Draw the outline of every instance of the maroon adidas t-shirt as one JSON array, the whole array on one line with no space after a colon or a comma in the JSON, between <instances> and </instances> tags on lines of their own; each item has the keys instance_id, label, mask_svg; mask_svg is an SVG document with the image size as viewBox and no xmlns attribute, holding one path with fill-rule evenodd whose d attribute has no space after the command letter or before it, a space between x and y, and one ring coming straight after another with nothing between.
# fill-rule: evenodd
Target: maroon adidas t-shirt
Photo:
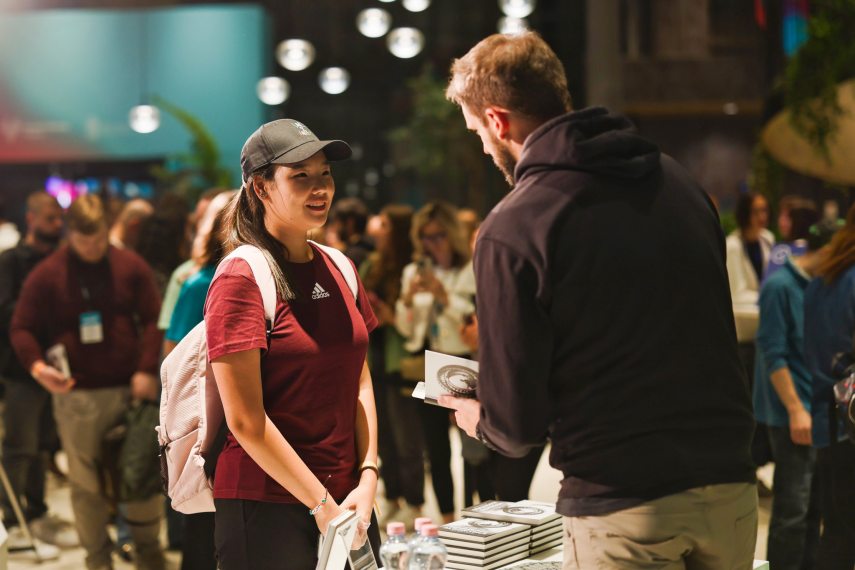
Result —
<instances>
[{"instance_id":1,"label":"maroon adidas t-shirt","mask_svg":"<svg viewBox=\"0 0 855 570\"><path fill-rule=\"evenodd\" d=\"M289 303L278 298L275 323L269 350L261 359L264 409L289 443L337 501L343 499L358 484L355 430L358 384L367 350L368 334L378 325L360 281L358 300L354 299L342 274L331 260L314 245L314 260L304 264L290 263L289 270L302 299ZM248 265L243 259L227 261L210 285L205 308L209 359L214 360L228 354L267 347L262 297ZM214 498L254 500L281 503L300 502L264 472L229 434L217 464L214 488Z\"/></svg>"}]
</instances>

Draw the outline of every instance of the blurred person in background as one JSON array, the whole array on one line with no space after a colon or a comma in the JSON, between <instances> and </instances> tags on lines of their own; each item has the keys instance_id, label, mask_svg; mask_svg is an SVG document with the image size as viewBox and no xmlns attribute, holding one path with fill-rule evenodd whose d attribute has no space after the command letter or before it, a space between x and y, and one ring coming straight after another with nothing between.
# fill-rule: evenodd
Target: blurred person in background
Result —
<instances>
[{"instance_id":1,"label":"blurred person in background","mask_svg":"<svg viewBox=\"0 0 855 570\"><path fill-rule=\"evenodd\" d=\"M820 510L822 518L822 531L816 564L817 570L851 570L855 564L855 455L855 445L847 439L834 409L833 385L839 380L832 372L832 362L839 353L852 354L855 349L855 233L855 204L848 211L845 225L833 238L825 257L816 269L816 277L808 286L805 293L805 356L812 379L811 412L813 445L817 450L817 473L820 492ZM827 228L833 228L837 224L821 224Z\"/></svg>"},{"instance_id":2,"label":"blurred person in background","mask_svg":"<svg viewBox=\"0 0 855 570\"><path fill-rule=\"evenodd\" d=\"M418 417L420 403L411 397L413 384L405 382L401 376L401 359L407 355L404 345L405 340L395 327L395 304L400 295L402 273L405 267L412 261L413 247L410 235L413 211L410 206L393 204L385 207L369 226L376 248L361 266L360 273L379 325L372 333L369 349L378 415L378 445L387 504L381 516L386 520L400 520L409 526L421 515L424 498L424 443L420 425L412 419Z\"/></svg>"},{"instance_id":3,"label":"blurred person in background","mask_svg":"<svg viewBox=\"0 0 855 570\"><path fill-rule=\"evenodd\" d=\"M756 304L759 297L760 284L768 264L770 251L775 242L774 235L768 230L769 210L766 198L753 192L744 192L739 195L735 213L738 226L726 239L727 255L727 268L733 304Z\"/></svg>"},{"instance_id":4,"label":"blurred person in background","mask_svg":"<svg viewBox=\"0 0 855 570\"><path fill-rule=\"evenodd\" d=\"M70 524L49 513L45 498L46 460L45 453L52 453L58 446L50 393L33 379L14 354L8 334L13 314L25 279L39 263L59 247L63 233L63 212L56 199L45 192L36 192L29 195L26 202L27 235L14 247L0 254L0 375L5 382L4 432L2 450L3 465L33 534L41 540L64 547L74 546L78 543L77 536ZM8 496L3 496L3 524L9 531L9 545L12 550L25 544L26 540L15 516Z\"/></svg>"},{"instance_id":5,"label":"blurred person in background","mask_svg":"<svg viewBox=\"0 0 855 570\"><path fill-rule=\"evenodd\" d=\"M53 408L61 443L68 459L72 509L80 542L86 551L86 566L91 570L112 569L112 543L107 531L111 509L102 487L103 447L107 433L123 421L132 399L156 401L159 395L158 359L162 337L155 324L161 301L150 268L137 254L110 246L104 205L96 195L86 195L74 200L67 213L68 242L35 268L25 282L11 322L11 340L21 364L53 397ZM136 549L136 565L143 570L163 570L165 562L159 538L163 499L157 495L148 500L124 503ZM63 366L45 353L60 344L66 353L70 376L60 370Z\"/></svg>"},{"instance_id":6,"label":"blurred person in background","mask_svg":"<svg viewBox=\"0 0 855 570\"><path fill-rule=\"evenodd\" d=\"M213 278L217 266L224 255L223 212L237 192L233 190L221 192L212 200L199 224L198 238L194 240L194 255L192 259L195 270L183 283L164 338L163 355L167 356L187 333L203 320L203 310L208 288Z\"/></svg>"},{"instance_id":7,"label":"blurred person in background","mask_svg":"<svg viewBox=\"0 0 855 570\"><path fill-rule=\"evenodd\" d=\"M367 257L374 249L374 245L365 232L370 213L363 201L357 198L341 198L335 202L330 212L330 226L337 236L344 248L342 252L353 261L356 267L360 267Z\"/></svg>"},{"instance_id":8,"label":"blurred person in background","mask_svg":"<svg viewBox=\"0 0 855 570\"><path fill-rule=\"evenodd\" d=\"M791 242L798 238L793 237L793 228L794 224L801 225L805 224L802 218L813 217L816 210L816 205L812 200L806 199L796 195L789 195L781 198L778 208L777 227L779 237L782 242Z\"/></svg>"},{"instance_id":9,"label":"blurred person in background","mask_svg":"<svg viewBox=\"0 0 855 570\"><path fill-rule=\"evenodd\" d=\"M203 246L206 242L210 225L210 217L207 224L203 224L205 213L212 200L218 195L229 190L216 188L209 190L202 194L189 220L187 240L190 253L189 258L172 269L165 291L158 321L158 328L164 332L169 328L173 311L182 287L187 278L196 272L199 268L197 261L203 250Z\"/></svg>"},{"instance_id":10,"label":"blurred person in background","mask_svg":"<svg viewBox=\"0 0 855 570\"><path fill-rule=\"evenodd\" d=\"M136 251L149 265L153 272L161 296L165 295L171 275L175 269L185 261L183 254L186 249L184 239L186 228L186 216L159 210L144 220L141 226Z\"/></svg>"},{"instance_id":11,"label":"blurred person in background","mask_svg":"<svg viewBox=\"0 0 855 570\"><path fill-rule=\"evenodd\" d=\"M121 249L130 249L136 251L144 221L155 213L154 207L149 201L142 199L133 199L124 205L109 230L109 241L112 246Z\"/></svg>"},{"instance_id":12,"label":"blurred person in background","mask_svg":"<svg viewBox=\"0 0 855 570\"><path fill-rule=\"evenodd\" d=\"M186 335L203 320L203 311L208 289L218 265L225 255L224 224L224 210L236 192L228 191L219 194L211 201L199 226L205 228L204 233L207 237L203 247L194 260L198 269L183 284L164 339L163 353L164 359ZM183 528L172 530L175 541L169 540L172 546L180 545L182 552L182 570L216 570L216 563L214 539L214 513L197 513L173 518L176 524L180 524ZM217 457L211 453L205 459L215 465Z\"/></svg>"},{"instance_id":13,"label":"blurred person in background","mask_svg":"<svg viewBox=\"0 0 855 570\"><path fill-rule=\"evenodd\" d=\"M16 246L20 240L21 236L16 225L7 218L5 199L0 196L0 253Z\"/></svg>"},{"instance_id":14,"label":"blurred person in background","mask_svg":"<svg viewBox=\"0 0 855 570\"><path fill-rule=\"evenodd\" d=\"M470 261L469 246L461 231L455 207L443 202L430 202L417 211L412 222L411 237L415 252L415 261L407 265L403 271L400 296L396 303L395 320L397 329L406 338L405 349L411 354L421 354L426 350L464 357L471 356L471 351L459 334L464 317L474 312L475 279ZM450 465L451 459L449 410L440 407L423 404L420 408L425 444L428 452L432 483L443 520L448 523L454 519L454 491Z\"/></svg>"},{"instance_id":15,"label":"blurred person in background","mask_svg":"<svg viewBox=\"0 0 855 570\"><path fill-rule=\"evenodd\" d=\"M811 570L814 566L816 550L819 540L819 516L817 483L814 473L816 453L811 446L811 414L812 380L804 357L804 293L822 258L822 250L830 238L830 233L812 233L820 217L816 209L805 204L790 208L787 216L791 222L787 230L788 240L807 242L805 253L788 258L781 269L769 277L762 286L759 300L760 318L758 332L753 401L758 430L764 429L768 435L774 469L772 512L768 532L768 558L770 566L784 570Z\"/></svg>"}]
</instances>

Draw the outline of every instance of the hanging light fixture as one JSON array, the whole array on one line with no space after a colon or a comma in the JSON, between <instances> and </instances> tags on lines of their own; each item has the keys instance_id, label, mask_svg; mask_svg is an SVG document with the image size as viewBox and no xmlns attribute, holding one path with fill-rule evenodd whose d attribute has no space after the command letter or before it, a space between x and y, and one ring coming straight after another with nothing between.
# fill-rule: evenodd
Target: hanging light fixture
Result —
<instances>
[{"instance_id":1,"label":"hanging light fixture","mask_svg":"<svg viewBox=\"0 0 855 570\"><path fill-rule=\"evenodd\" d=\"M498 25L498 31L502 34L511 35L523 33L529 29L527 20L524 18L506 17L499 18Z\"/></svg>"},{"instance_id":2,"label":"hanging light fixture","mask_svg":"<svg viewBox=\"0 0 855 570\"><path fill-rule=\"evenodd\" d=\"M139 33L140 83L140 98L141 104L131 108L129 112L129 127L137 133L146 134L156 131L160 125L160 113L158 108L148 103L147 58L148 53L147 46L147 14L142 11Z\"/></svg>"},{"instance_id":3,"label":"hanging light fixture","mask_svg":"<svg viewBox=\"0 0 855 570\"><path fill-rule=\"evenodd\" d=\"M403 7L407 10L411 12L420 12L426 10L430 6L431 0L402 0Z\"/></svg>"},{"instance_id":4,"label":"hanging light fixture","mask_svg":"<svg viewBox=\"0 0 855 570\"><path fill-rule=\"evenodd\" d=\"M138 133L145 134L153 132L159 128L160 122L160 113L158 108L152 105L138 105L131 108L129 115L129 122L131 129Z\"/></svg>"},{"instance_id":5,"label":"hanging light fixture","mask_svg":"<svg viewBox=\"0 0 855 570\"><path fill-rule=\"evenodd\" d=\"M341 67L329 67L322 70L319 75L319 83L322 90L329 94L340 94L348 89L350 82L350 75L348 71Z\"/></svg>"},{"instance_id":6,"label":"hanging light fixture","mask_svg":"<svg viewBox=\"0 0 855 570\"><path fill-rule=\"evenodd\" d=\"M311 65L315 58L315 48L311 43L305 40L297 39L289 39L281 42L277 47L276 57L279 63L285 68L291 71L300 71L305 69Z\"/></svg>"},{"instance_id":7,"label":"hanging light fixture","mask_svg":"<svg viewBox=\"0 0 855 570\"><path fill-rule=\"evenodd\" d=\"M368 8L359 13L357 19L357 29L365 36L371 38L376 38L381 37L389 31L391 24L391 16L386 10L378 8Z\"/></svg>"},{"instance_id":8,"label":"hanging light fixture","mask_svg":"<svg viewBox=\"0 0 855 570\"><path fill-rule=\"evenodd\" d=\"M535 10L536 0L499 0L499 5L502 12L507 16L517 18L524 18L530 15Z\"/></svg>"},{"instance_id":9,"label":"hanging light fixture","mask_svg":"<svg viewBox=\"0 0 855 570\"><path fill-rule=\"evenodd\" d=\"M389 3L396 1L394 0L379 0L380 2Z\"/></svg>"},{"instance_id":10,"label":"hanging light fixture","mask_svg":"<svg viewBox=\"0 0 855 570\"><path fill-rule=\"evenodd\" d=\"M392 54L399 58L406 59L414 57L420 53L424 46L424 36L421 31L415 28L407 27L393 29L389 35L387 41L388 48Z\"/></svg>"},{"instance_id":11,"label":"hanging light fixture","mask_svg":"<svg viewBox=\"0 0 855 570\"><path fill-rule=\"evenodd\" d=\"M286 80L280 77L271 76L262 78L257 84L256 91L259 98L263 103L273 106L282 104L287 100L290 94L290 85Z\"/></svg>"}]
</instances>

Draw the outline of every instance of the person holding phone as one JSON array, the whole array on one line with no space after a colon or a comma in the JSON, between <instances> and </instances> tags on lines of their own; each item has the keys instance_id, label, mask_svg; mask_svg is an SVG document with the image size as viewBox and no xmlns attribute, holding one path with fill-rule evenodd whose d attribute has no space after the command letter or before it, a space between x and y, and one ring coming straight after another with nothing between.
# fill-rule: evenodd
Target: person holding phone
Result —
<instances>
[{"instance_id":1,"label":"person holding phone","mask_svg":"<svg viewBox=\"0 0 855 570\"><path fill-rule=\"evenodd\" d=\"M405 348L412 354L422 353L426 349L457 356L470 356L471 350L461 339L460 330L464 317L474 311L472 300L475 293L475 282L468 244L460 229L455 207L443 202L430 202L415 213L411 231L415 260L404 268L401 287L401 295L396 304L396 327L406 339ZM433 486L443 519L449 523L454 517L454 491L450 468L451 450L448 434L449 416L447 409L429 406L421 406L422 427L429 458Z\"/></svg>"},{"instance_id":2,"label":"person holding phone","mask_svg":"<svg viewBox=\"0 0 855 570\"><path fill-rule=\"evenodd\" d=\"M261 294L247 261L235 258L220 264L209 290L204 315L207 330L208 354L222 400L229 434L217 461L214 483L215 513L215 545L221 570L314 568L317 563L319 537L344 509L354 509L361 519L362 544L366 531L376 551L380 535L372 521L377 481L377 424L372 381L366 362L369 334L378 324L361 282L355 298L341 270L323 249L307 240L308 231L324 226L335 192L331 163L351 157L351 149L343 140L321 141L302 123L288 118L264 124L246 141L241 154L243 186L228 208L224 225L228 251L245 244L260 248L268 260L277 291L277 308L268 332Z\"/></svg>"}]
</instances>

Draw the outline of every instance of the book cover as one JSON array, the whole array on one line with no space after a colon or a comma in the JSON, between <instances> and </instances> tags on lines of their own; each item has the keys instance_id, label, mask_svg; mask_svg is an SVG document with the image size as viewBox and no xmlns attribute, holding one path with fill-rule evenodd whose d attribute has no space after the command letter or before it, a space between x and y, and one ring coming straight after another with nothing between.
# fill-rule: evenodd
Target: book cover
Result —
<instances>
[{"instance_id":1,"label":"book cover","mask_svg":"<svg viewBox=\"0 0 855 570\"><path fill-rule=\"evenodd\" d=\"M349 559L351 548L356 535L359 518L354 511L346 510L329 523L326 535L321 537L319 547L317 570L339 570L344 568Z\"/></svg>"},{"instance_id":2,"label":"book cover","mask_svg":"<svg viewBox=\"0 0 855 570\"><path fill-rule=\"evenodd\" d=\"M560 524L561 515L556 512L555 504L528 500L519 501L515 503L491 500L463 510L462 515L469 517L511 522L530 525L534 527L547 526L553 522Z\"/></svg>"},{"instance_id":3,"label":"book cover","mask_svg":"<svg viewBox=\"0 0 855 570\"><path fill-rule=\"evenodd\" d=\"M474 542L489 543L506 536L518 534L522 537L530 538L530 526L522 524L482 519L464 518L464 519L443 525L439 530L439 537Z\"/></svg>"},{"instance_id":4,"label":"book cover","mask_svg":"<svg viewBox=\"0 0 855 570\"><path fill-rule=\"evenodd\" d=\"M477 361L427 350L425 354L425 382L418 384L412 396L423 400L427 403L438 405L438 398L442 395L448 395L465 398L475 398L479 369Z\"/></svg>"}]
</instances>

